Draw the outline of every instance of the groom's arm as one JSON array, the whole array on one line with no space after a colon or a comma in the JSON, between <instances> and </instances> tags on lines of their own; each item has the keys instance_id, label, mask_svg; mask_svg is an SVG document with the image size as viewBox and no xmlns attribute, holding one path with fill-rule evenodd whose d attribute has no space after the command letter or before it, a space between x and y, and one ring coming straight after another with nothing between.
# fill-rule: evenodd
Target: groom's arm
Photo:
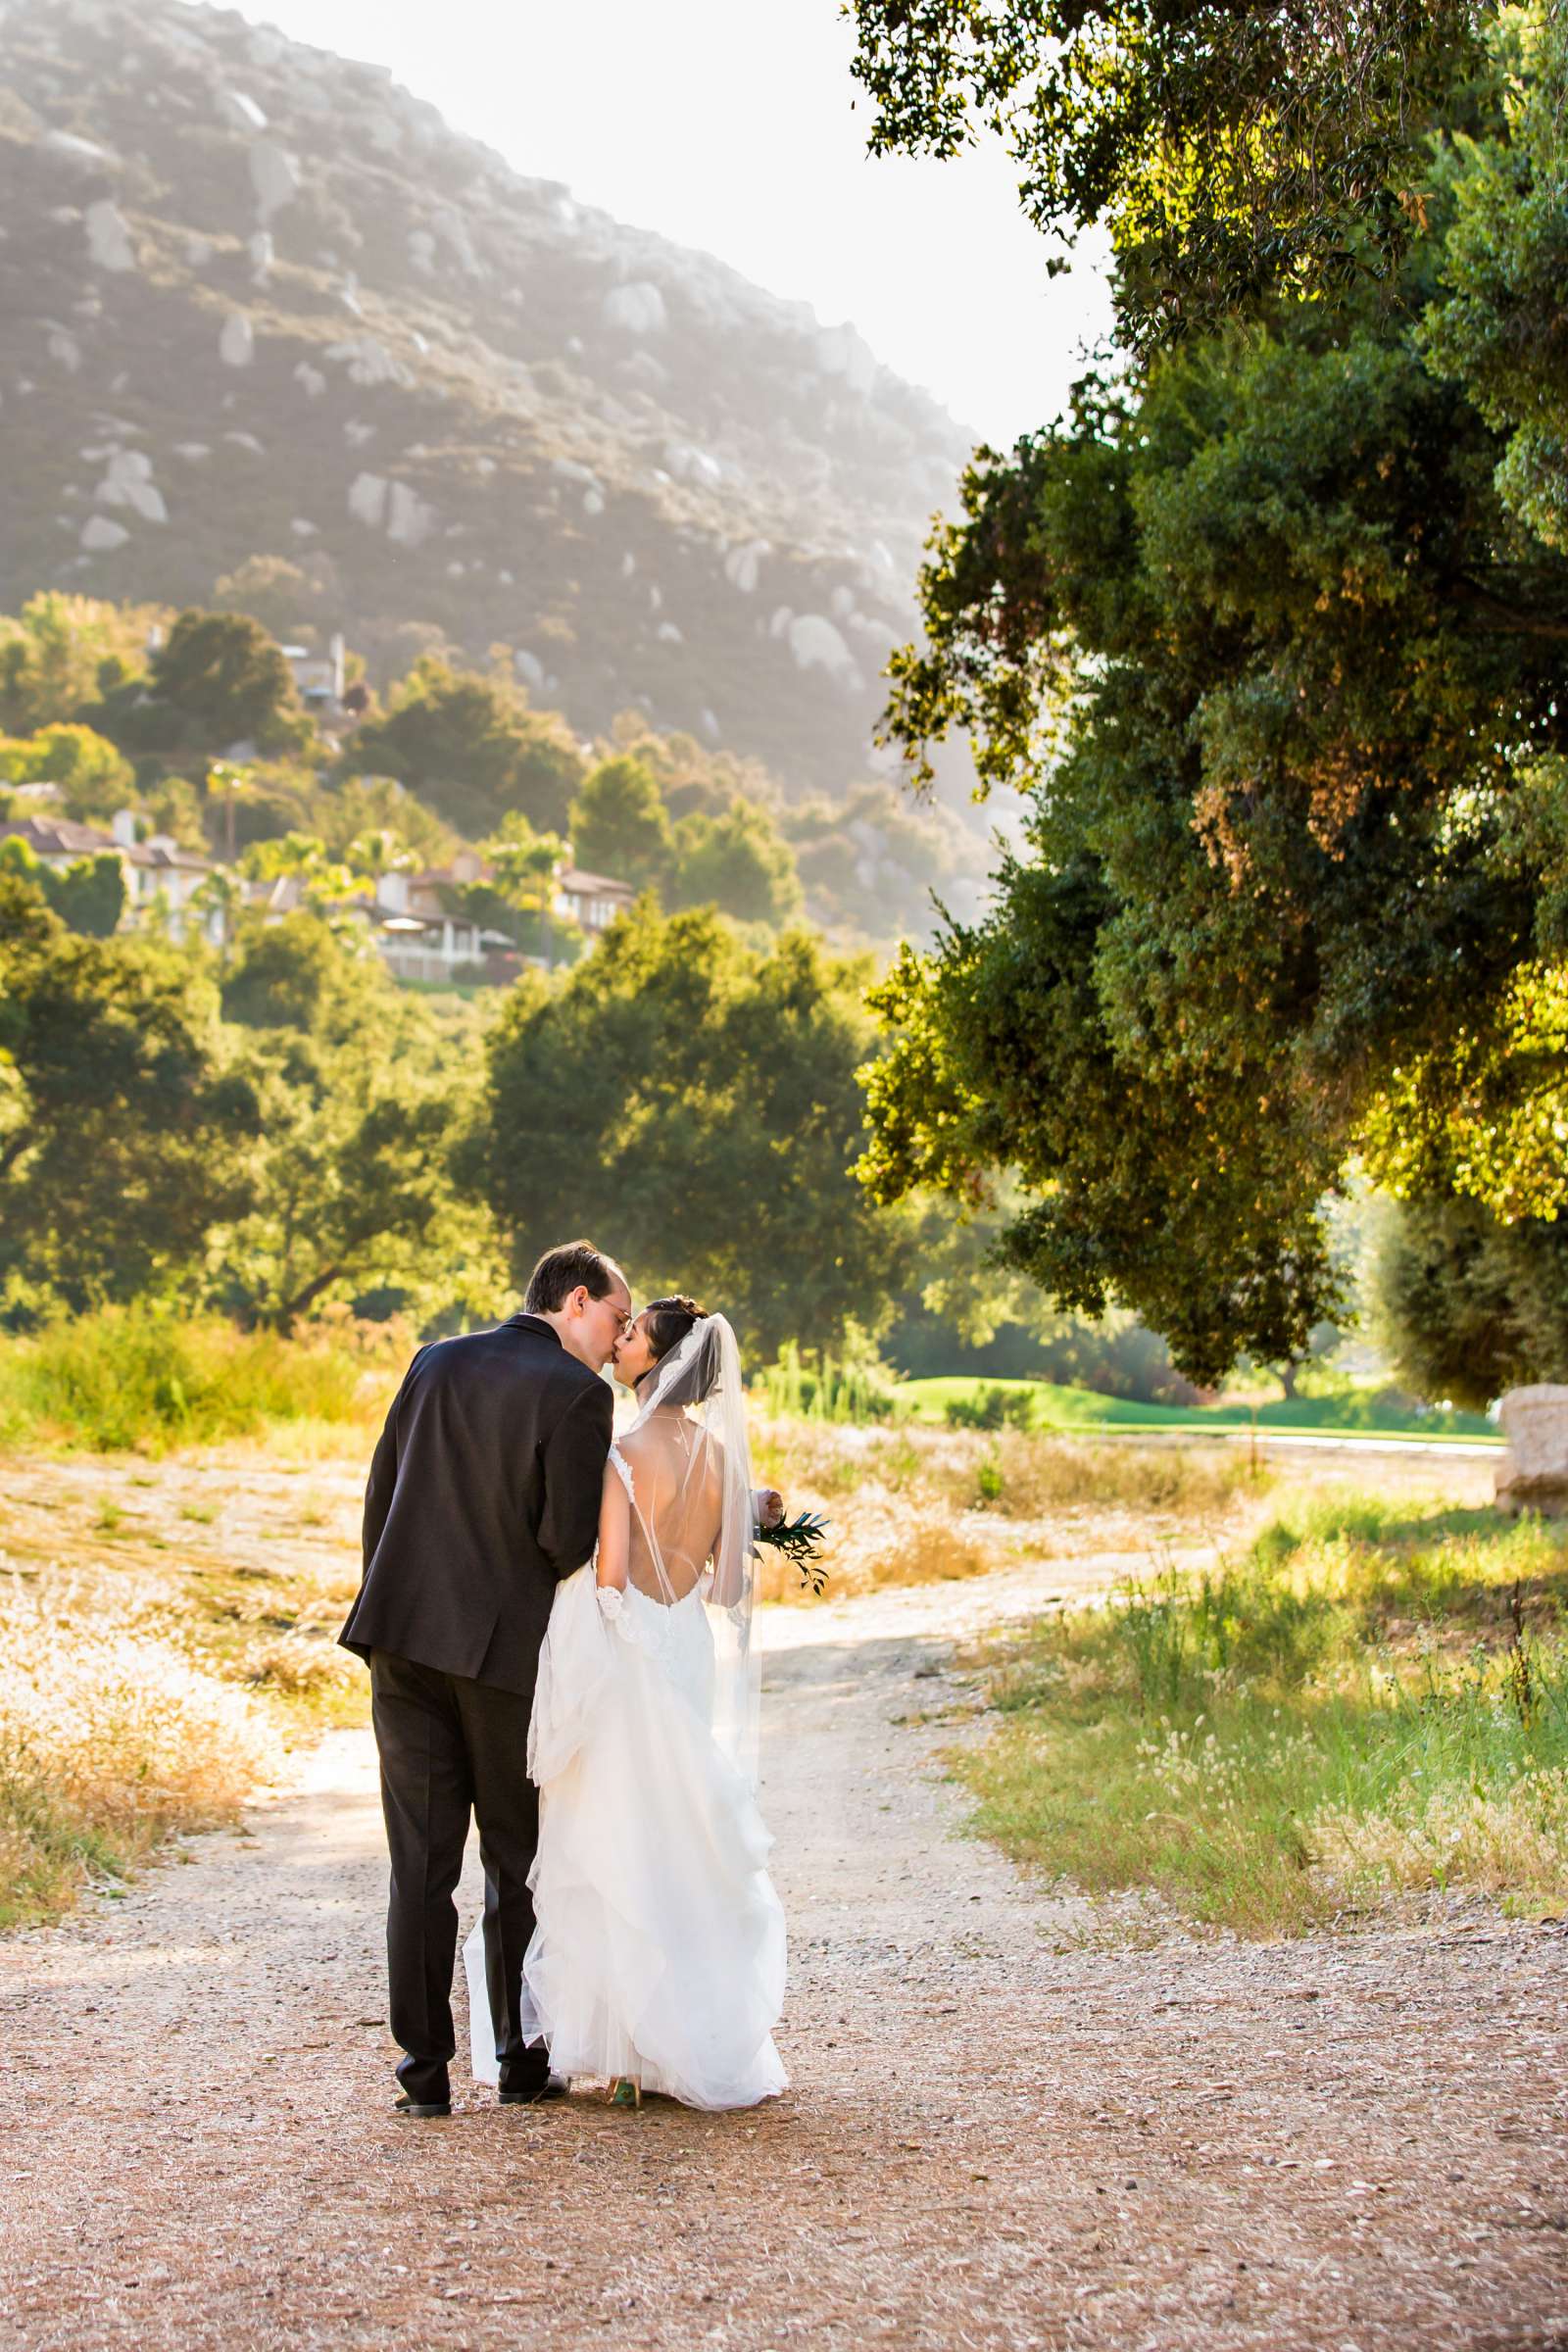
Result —
<instances>
[{"instance_id":1,"label":"groom's arm","mask_svg":"<svg viewBox=\"0 0 1568 2352\"><path fill-rule=\"evenodd\" d=\"M598 1379L567 1406L546 1446L544 1457L544 1504L538 1533L539 1547L558 1581L571 1574L591 1557L597 1538L603 1480L612 1431L612 1401L609 1385Z\"/></svg>"},{"instance_id":2,"label":"groom's arm","mask_svg":"<svg viewBox=\"0 0 1568 2352\"><path fill-rule=\"evenodd\" d=\"M362 1536L364 1568L368 1570L381 1536L390 1509L396 1483L399 1453L399 1413L415 1369L427 1348L421 1348L415 1355L391 1406L373 1453L366 1491Z\"/></svg>"}]
</instances>

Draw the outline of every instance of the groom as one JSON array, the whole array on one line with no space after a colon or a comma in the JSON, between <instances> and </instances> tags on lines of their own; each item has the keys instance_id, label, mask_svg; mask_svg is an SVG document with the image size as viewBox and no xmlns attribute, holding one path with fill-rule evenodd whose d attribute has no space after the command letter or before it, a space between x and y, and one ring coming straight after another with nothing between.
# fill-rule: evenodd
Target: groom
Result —
<instances>
[{"instance_id":1,"label":"groom","mask_svg":"<svg viewBox=\"0 0 1568 2352\"><path fill-rule=\"evenodd\" d=\"M557 1585L592 1556L612 1428L612 1393L600 1374L629 1323L629 1287L616 1263L583 1241L549 1250L531 1273L523 1310L498 1328L429 1344L416 1353L374 1451L365 1502L363 1586L339 1640L368 1662L391 1869L388 1937L391 2031L401 2048L399 2113L416 2118L450 2114L449 2063L456 2049L451 2000L458 1920L454 1898L472 1808L485 1874L484 1945L503 2105L559 2096L544 2045L526 2046L521 2030L521 1966L535 1921L528 1880L537 1842L537 1793L526 1772L526 1743L538 1656Z\"/></svg>"}]
</instances>

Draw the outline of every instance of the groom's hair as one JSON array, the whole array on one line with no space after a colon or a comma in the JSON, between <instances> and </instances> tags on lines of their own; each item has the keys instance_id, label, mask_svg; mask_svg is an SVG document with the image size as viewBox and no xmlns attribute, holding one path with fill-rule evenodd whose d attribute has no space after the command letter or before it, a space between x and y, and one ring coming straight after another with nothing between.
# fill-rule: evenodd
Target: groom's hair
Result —
<instances>
[{"instance_id":1,"label":"groom's hair","mask_svg":"<svg viewBox=\"0 0 1568 2352\"><path fill-rule=\"evenodd\" d=\"M595 1299L607 1297L616 1281L624 1279L614 1261L584 1240L550 1248L539 1259L530 1275L524 1298L524 1311L539 1314L559 1311L573 1291L584 1286Z\"/></svg>"}]
</instances>

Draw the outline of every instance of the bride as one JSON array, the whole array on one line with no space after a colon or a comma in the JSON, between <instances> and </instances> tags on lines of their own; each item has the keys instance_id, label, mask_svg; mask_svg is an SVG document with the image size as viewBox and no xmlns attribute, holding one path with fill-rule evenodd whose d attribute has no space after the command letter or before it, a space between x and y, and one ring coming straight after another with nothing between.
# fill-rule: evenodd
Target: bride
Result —
<instances>
[{"instance_id":1,"label":"bride","mask_svg":"<svg viewBox=\"0 0 1568 2352\"><path fill-rule=\"evenodd\" d=\"M557 2076L609 2078L613 2095L638 2103L647 2089L706 2110L749 2106L788 2086L771 2035L785 1989L784 1915L765 1868L770 1839L756 1805L759 1682L752 1645L753 1506L739 1353L729 1322L674 1297L645 1306L615 1353L615 1377L637 1393L637 1415L610 1450L595 1559L559 1587L543 1649L528 1740L528 1769L540 1791L539 1846L532 1878L537 1925L523 1963L524 2034L546 2040ZM498 2081L479 1928L466 1941L474 2079Z\"/></svg>"}]
</instances>

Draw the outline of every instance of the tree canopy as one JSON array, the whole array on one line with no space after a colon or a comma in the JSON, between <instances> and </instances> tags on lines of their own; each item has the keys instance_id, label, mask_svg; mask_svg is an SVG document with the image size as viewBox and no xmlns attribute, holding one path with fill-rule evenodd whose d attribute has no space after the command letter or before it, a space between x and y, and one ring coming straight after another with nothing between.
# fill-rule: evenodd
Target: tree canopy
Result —
<instances>
[{"instance_id":1,"label":"tree canopy","mask_svg":"<svg viewBox=\"0 0 1568 2352\"><path fill-rule=\"evenodd\" d=\"M1013 1167L1030 1199L1006 1231L1004 1252L1063 1304L1095 1312L1114 1296L1169 1336L1180 1367L1207 1383L1245 1351L1268 1361L1298 1355L1340 1293L1320 1207L1354 1152L1404 1190L1465 1189L1503 1213L1555 1213L1565 1180L1543 1147L1563 1088L1558 998L1568 858L1568 562L1510 506L1503 429L1426 350L1460 203L1445 181L1392 289L1278 311L1269 323L1198 339L1081 383L1070 417L1003 458L980 451L963 483L961 518L938 528L920 585L927 643L895 659L890 727L913 761L954 726L972 729L981 778L1027 794L1026 843L1003 867L995 911L901 962L874 999L895 1043L868 1077L875 1137L863 1173L884 1201L925 1182L977 1200ZM1490 138L1535 121L1504 74L1494 91Z\"/></svg>"},{"instance_id":2,"label":"tree canopy","mask_svg":"<svg viewBox=\"0 0 1568 2352\"><path fill-rule=\"evenodd\" d=\"M0 1296L44 1298L75 1309L160 1291L197 1256L211 1222L245 1200L244 1147L256 1124L255 1094L223 1065L215 993L162 941L82 939L67 931L25 880L0 876Z\"/></svg>"},{"instance_id":3,"label":"tree canopy","mask_svg":"<svg viewBox=\"0 0 1568 2352\"><path fill-rule=\"evenodd\" d=\"M502 677L459 671L433 656L418 661L393 693L386 712L368 717L352 738L347 763L357 772L394 776L469 840L491 834L509 810L518 810L539 830L564 830L568 804L585 772L585 763L573 738L559 716L531 711L520 690Z\"/></svg>"},{"instance_id":4,"label":"tree canopy","mask_svg":"<svg viewBox=\"0 0 1568 2352\"><path fill-rule=\"evenodd\" d=\"M883 1321L906 1245L901 1221L878 1214L851 1173L865 1134L855 1071L871 1042L860 997L868 972L863 962L833 960L808 933L787 933L769 953L756 954L710 910L663 914L647 903L612 926L598 949L554 993L534 978L514 989L489 1041L489 1078L470 1149L469 1171L508 1232L519 1280L541 1248L569 1230L589 1230L629 1266L639 1289L683 1289L731 1316L747 1349L771 1356L787 1339L808 1348L837 1345L851 1320L872 1328Z\"/></svg>"},{"instance_id":5,"label":"tree canopy","mask_svg":"<svg viewBox=\"0 0 1568 2352\"><path fill-rule=\"evenodd\" d=\"M1479 62L1478 30L1496 12L1459 0L1372 0L1353 9L1332 0L851 0L858 37L854 73L874 103L870 151L955 156L984 132L1000 137L1020 171L1019 201L1038 228L1068 237L1102 222L1112 238L1121 327L1130 342L1166 341L1281 294L1307 295L1391 271L1407 249L1420 218L1423 137L1458 80Z\"/></svg>"}]
</instances>

